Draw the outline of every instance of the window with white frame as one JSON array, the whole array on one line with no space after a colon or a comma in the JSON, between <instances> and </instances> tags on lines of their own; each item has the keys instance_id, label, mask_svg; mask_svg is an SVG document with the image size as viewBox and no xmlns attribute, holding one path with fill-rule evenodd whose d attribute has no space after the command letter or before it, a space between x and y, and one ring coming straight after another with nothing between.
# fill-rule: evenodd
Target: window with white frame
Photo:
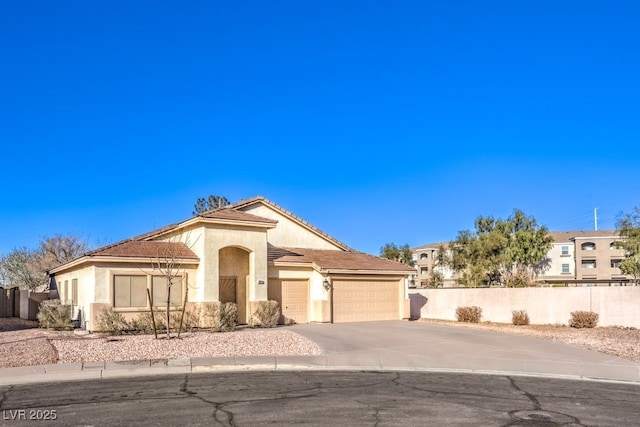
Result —
<instances>
[{"instance_id":1,"label":"window with white frame","mask_svg":"<svg viewBox=\"0 0 640 427\"><path fill-rule=\"evenodd\" d=\"M564 256L569 256L569 246L565 245L564 244L561 248L561 255Z\"/></svg>"},{"instance_id":2,"label":"window with white frame","mask_svg":"<svg viewBox=\"0 0 640 427\"><path fill-rule=\"evenodd\" d=\"M570 264L568 263L563 263L562 266L562 274L569 274L570 272Z\"/></svg>"},{"instance_id":3,"label":"window with white frame","mask_svg":"<svg viewBox=\"0 0 640 427\"><path fill-rule=\"evenodd\" d=\"M610 264L611 268L620 268L620 265L622 261L622 259L611 259L611 260Z\"/></svg>"},{"instance_id":4,"label":"window with white frame","mask_svg":"<svg viewBox=\"0 0 640 427\"><path fill-rule=\"evenodd\" d=\"M420 273L423 274L427 274L428 272L428 267L424 266L420 268Z\"/></svg>"},{"instance_id":5,"label":"window with white frame","mask_svg":"<svg viewBox=\"0 0 640 427\"><path fill-rule=\"evenodd\" d=\"M425 252L426 253L421 253L420 255L420 259L426 259L428 258L428 254Z\"/></svg>"}]
</instances>

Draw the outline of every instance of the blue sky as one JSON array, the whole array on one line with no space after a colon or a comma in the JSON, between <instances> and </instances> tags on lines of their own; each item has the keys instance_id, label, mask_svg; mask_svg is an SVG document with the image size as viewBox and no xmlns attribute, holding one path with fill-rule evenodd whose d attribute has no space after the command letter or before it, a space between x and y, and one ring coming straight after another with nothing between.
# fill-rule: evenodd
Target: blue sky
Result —
<instances>
[{"instance_id":1,"label":"blue sky","mask_svg":"<svg viewBox=\"0 0 640 427\"><path fill-rule=\"evenodd\" d=\"M594 227L593 209L598 207L599 229L613 228L616 216L640 204L640 3L633 1L227 1L21 1L0 3L0 38L3 42L0 75L0 175L2 182L0 209L0 254L21 246L34 247L43 236L74 232L96 246L106 244L190 217L196 199L213 193L233 201L263 195L356 249L376 254L387 241L414 246L454 238L458 231L471 228L477 215L509 216L518 207L552 230L589 229Z\"/></svg>"}]
</instances>

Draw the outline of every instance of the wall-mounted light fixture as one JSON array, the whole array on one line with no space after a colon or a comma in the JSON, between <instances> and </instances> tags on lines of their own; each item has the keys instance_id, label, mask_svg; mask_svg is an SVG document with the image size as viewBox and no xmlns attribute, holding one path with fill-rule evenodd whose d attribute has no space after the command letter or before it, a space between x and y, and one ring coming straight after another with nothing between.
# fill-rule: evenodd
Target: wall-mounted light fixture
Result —
<instances>
[{"instance_id":1,"label":"wall-mounted light fixture","mask_svg":"<svg viewBox=\"0 0 640 427\"><path fill-rule=\"evenodd\" d=\"M324 278L323 283L323 288L326 290L324 291L329 291L331 288L331 284L328 278Z\"/></svg>"}]
</instances>

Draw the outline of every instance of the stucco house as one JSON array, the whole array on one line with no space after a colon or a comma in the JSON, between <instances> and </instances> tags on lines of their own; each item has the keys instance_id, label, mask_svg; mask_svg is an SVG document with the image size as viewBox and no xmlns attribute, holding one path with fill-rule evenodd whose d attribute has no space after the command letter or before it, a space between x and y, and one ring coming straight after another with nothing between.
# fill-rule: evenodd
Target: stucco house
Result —
<instances>
[{"instance_id":1,"label":"stucco house","mask_svg":"<svg viewBox=\"0 0 640 427\"><path fill-rule=\"evenodd\" d=\"M51 270L51 288L58 290L61 301L73 304L83 329L95 330L98 315L103 308L110 307L130 317L149 309L147 291L156 306L166 302L166 279L156 267L158 263L166 267L167 263L178 266L175 279L180 284L171 286L171 300L178 307L186 294L188 302L198 304L214 301L238 303L239 323L248 323L258 301L270 299L280 301L284 322L342 322L409 318L406 278L416 271L408 266L353 250L295 215L263 197L256 197L199 215L127 240L94 250L72 261Z\"/></svg>"}]
</instances>

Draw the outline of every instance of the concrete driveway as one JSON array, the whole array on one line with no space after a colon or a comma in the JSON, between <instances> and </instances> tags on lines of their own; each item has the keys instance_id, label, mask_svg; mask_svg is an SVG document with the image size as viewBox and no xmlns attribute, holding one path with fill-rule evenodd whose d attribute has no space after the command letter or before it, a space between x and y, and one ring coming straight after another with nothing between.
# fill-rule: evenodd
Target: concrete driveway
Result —
<instances>
[{"instance_id":1,"label":"concrete driveway","mask_svg":"<svg viewBox=\"0 0 640 427\"><path fill-rule=\"evenodd\" d=\"M407 321L383 321L336 324L308 324L294 325L291 330L313 340L325 351L326 355L314 357L314 363L336 368L343 367L382 370L417 369L421 370L510 374L627 381L640 382L640 364L620 358L570 345L532 337L510 335L494 332Z\"/></svg>"}]
</instances>

